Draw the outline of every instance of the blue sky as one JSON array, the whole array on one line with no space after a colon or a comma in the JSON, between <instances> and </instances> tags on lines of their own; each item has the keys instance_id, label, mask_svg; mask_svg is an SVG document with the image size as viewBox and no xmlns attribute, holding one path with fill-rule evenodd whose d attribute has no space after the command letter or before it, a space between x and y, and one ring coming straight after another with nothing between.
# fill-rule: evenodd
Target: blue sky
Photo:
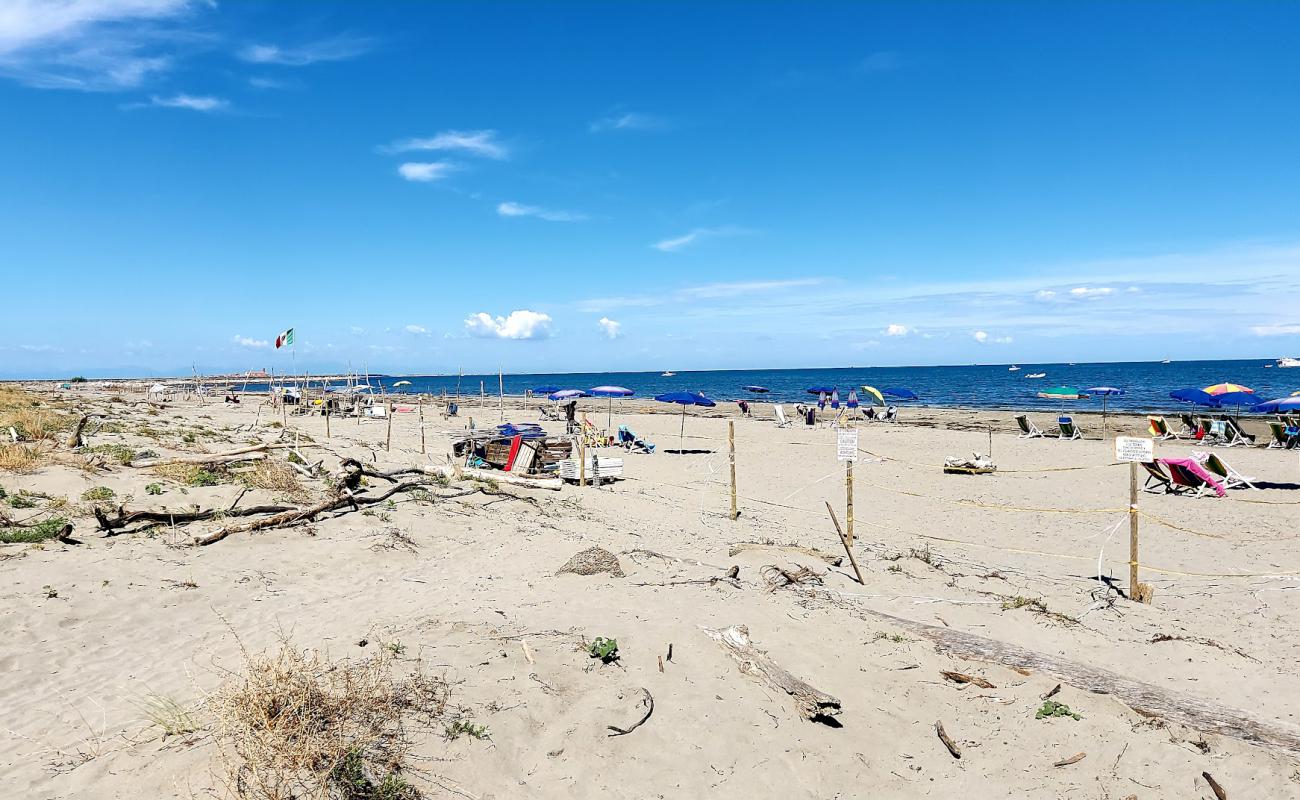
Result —
<instances>
[{"instance_id":1,"label":"blue sky","mask_svg":"<svg viewBox=\"0 0 1300 800\"><path fill-rule=\"evenodd\" d=\"M680 369L1300 356L1300 160L1295 157L1300 120L1300 4L1116 3L213 3L188 0L2 0L0 25L0 377L289 367L290 356L269 346L281 328L296 328L298 368L410 372Z\"/></svg>"}]
</instances>

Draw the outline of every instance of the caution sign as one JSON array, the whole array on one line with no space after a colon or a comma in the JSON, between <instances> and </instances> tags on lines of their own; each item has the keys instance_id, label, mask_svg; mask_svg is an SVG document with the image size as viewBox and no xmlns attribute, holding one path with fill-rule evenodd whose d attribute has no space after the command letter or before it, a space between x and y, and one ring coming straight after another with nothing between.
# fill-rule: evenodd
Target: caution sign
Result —
<instances>
[{"instance_id":1,"label":"caution sign","mask_svg":"<svg viewBox=\"0 0 1300 800\"><path fill-rule=\"evenodd\" d=\"M837 459L840 461L855 461L858 449L858 429L854 428L840 428L838 431L837 442Z\"/></svg>"},{"instance_id":2,"label":"caution sign","mask_svg":"<svg viewBox=\"0 0 1300 800\"><path fill-rule=\"evenodd\" d=\"M1154 443L1151 439L1139 437L1121 437L1115 439L1115 459L1120 462L1140 462L1149 463L1154 460Z\"/></svg>"}]
</instances>

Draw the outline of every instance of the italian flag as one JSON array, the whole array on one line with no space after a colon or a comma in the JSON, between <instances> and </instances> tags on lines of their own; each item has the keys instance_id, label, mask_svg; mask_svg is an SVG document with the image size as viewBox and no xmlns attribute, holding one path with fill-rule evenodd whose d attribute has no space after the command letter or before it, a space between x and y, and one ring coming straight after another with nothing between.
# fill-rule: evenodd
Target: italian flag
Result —
<instances>
[{"instance_id":1,"label":"italian flag","mask_svg":"<svg viewBox=\"0 0 1300 800\"><path fill-rule=\"evenodd\" d=\"M284 346L292 346L294 343L294 329L290 328L278 335L275 342L275 347L278 349Z\"/></svg>"}]
</instances>

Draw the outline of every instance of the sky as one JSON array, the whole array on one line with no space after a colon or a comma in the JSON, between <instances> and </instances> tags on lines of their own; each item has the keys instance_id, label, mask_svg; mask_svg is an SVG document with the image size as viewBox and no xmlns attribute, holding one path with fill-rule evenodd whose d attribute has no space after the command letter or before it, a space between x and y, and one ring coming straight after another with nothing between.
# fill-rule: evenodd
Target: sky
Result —
<instances>
[{"instance_id":1,"label":"sky","mask_svg":"<svg viewBox=\"0 0 1300 800\"><path fill-rule=\"evenodd\" d=\"M271 3L189 0L0 0L0 377L112 376L267 369L404 373L622 371L1300 356L1300 47L1300 3L578 3ZM292 326L296 346L276 351L275 336Z\"/></svg>"}]
</instances>

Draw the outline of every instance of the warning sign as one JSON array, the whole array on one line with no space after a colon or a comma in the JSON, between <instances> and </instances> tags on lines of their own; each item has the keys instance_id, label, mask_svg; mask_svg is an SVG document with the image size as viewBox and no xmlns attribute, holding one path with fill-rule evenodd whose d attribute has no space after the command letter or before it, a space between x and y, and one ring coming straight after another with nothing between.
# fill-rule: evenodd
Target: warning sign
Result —
<instances>
[{"instance_id":1,"label":"warning sign","mask_svg":"<svg viewBox=\"0 0 1300 800\"><path fill-rule=\"evenodd\" d=\"M1137 437L1122 437L1116 437L1116 460L1120 462L1152 462L1154 458L1154 444L1152 439Z\"/></svg>"},{"instance_id":2,"label":"warning sign","mask_svg":"<svg viewBox=\"0 0 1300 800\"><path fill-rule=\"evenodd\" d=\"M842 428L838 430L837 445L837 459L840 461L856 461L858 446L858 429L854 428Z\"/></svg>"}]
</instances>

